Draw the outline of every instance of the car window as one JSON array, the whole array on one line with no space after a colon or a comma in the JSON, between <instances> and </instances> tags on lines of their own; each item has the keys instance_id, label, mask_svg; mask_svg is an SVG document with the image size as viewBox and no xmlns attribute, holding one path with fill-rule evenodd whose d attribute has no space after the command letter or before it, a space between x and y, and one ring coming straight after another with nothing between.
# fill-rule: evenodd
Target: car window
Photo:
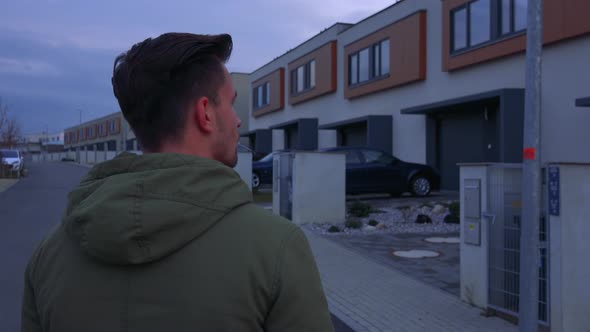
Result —
<instances>
[{"instance_id":1,"label":"car window","mask_svg":"<svg viewBox=\"0 0 590 332\"><path fill-rule=\"evenodd\" d=\"M361 163L361 161L358 153L354 150L348 150L350 151L346 151L346 163L349 164Z\"/></svg>"},{"instance_id":2,"label":"car window","mask_svg":"<svg viewBox=\"0 0 590 332\"><path fill-rule=\"evenodd\" d=\"M274 152L272 152L268 154L264 157L259 160L259 161L264 162L269 162L273 160Z\"/></svg>"},{"instance_id":3,"label":"car window","mask_svg":"<svg viewBox=\"0 0 590 332\"><path fill-rule=\"evenodd\" d=\"M365 161L365 163L375 163L384 164L388 165L393 163L396 159L394 157L386 154L379 151L369 150L364 150L362 151Z\"/></svg>"}]
</instances>

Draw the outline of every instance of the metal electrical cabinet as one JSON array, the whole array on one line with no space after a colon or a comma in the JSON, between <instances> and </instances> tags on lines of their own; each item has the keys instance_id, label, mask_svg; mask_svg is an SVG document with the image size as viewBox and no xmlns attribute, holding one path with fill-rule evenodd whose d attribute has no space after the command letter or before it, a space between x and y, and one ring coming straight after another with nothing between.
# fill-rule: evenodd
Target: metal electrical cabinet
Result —
<instances>
[{"instance_id":1,"label":"metal electrical cabinet","mask_svg":"<svg viewBox=\"0 0 590 332\"><path fill-rule=\"evenodd\" d=\"M273 161L273 209L274 213L278 214L288 219L292 219L293 187L293 161L295 154L294 152L283 152L275 154Z\"/></svg>"}]
</instances>

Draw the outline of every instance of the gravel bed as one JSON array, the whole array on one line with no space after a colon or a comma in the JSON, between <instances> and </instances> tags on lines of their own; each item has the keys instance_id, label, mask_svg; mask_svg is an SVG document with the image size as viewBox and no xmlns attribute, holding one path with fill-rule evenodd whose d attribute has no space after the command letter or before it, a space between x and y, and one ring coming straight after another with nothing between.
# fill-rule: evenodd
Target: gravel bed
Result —
<instances>
[{"instance_id":1,"label":"gravel bed","mask_svg":"<svg viewBox=\"0 0 590 332\"><path fill-rule=\"evenodd\" d=\"M460 232L460 224L449 224L444 222L445 217L450 214L448 207L449 202L407 205L402 206L391 202L371 202L371 205L375 211L365 218L356 218L348 215L347 220L355 219L362 223L361 229L346 228L345 223L335 224L311 224L307 226L310 230L323 235L337 236L348 235L353 236L380 233L445 233ZM431 218L432 223L420 224L415 222L419 215L425 215ZM328 229L333 226L339 227L340 232L329 232ZM374 220L379 224L375 227L367 225L370 220Z\"/></svg>"}]
</instances>

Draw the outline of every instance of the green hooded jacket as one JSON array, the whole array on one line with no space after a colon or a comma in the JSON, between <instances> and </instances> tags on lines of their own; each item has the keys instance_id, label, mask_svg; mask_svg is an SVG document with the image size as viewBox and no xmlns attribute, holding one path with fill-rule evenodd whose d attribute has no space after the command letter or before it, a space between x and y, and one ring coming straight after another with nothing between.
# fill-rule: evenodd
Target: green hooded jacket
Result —
<instances>
[{"instance_id":1,"label":"green hooded jacket","mask_svg":"<svg viewBox=\"0 0 590 332\"><path fill-rule=\"evenodd\" d=\"M69 203L62 222L46 238L32 256L26 270L21 331L67 332L116 331L284 331L334 331L315 262L304 234L299 228L253 204L251 192L234 170L213 160L177 154L148 154L141 156L125 153L114 159L95 166L69 196Z\"/></svg>"}]
</instances>

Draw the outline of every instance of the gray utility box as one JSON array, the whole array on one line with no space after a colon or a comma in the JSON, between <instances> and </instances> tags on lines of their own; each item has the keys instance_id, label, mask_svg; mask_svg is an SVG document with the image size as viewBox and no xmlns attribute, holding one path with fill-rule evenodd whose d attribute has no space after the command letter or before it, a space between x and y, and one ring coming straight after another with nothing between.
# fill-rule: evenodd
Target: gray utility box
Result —
<instances>
[{"instance_id":1,"label":"gray utility box","mask_svg":"<svg viewBox=\"0 0 590 332\"><path fill-rule=\"evenodd\" d=\"M346 182L345 155L340 153L329 153L307 152L282 152L275 155L273 162L273 212L293 221L298 224L313 223L340 223L344 221L346 208L345 203L345 186Z\"/></svg>"},{"instance_id":2,"label":"gray utility box","mask_svg":"<svg viewBox=\"0 0 590 332\"><path fill-rule=\"evenodd\" d=\"M481 242L481 183L480 179L464 179L463 183L464 197L464 243L479 246Z\"/></svg>"}]
</instances>

